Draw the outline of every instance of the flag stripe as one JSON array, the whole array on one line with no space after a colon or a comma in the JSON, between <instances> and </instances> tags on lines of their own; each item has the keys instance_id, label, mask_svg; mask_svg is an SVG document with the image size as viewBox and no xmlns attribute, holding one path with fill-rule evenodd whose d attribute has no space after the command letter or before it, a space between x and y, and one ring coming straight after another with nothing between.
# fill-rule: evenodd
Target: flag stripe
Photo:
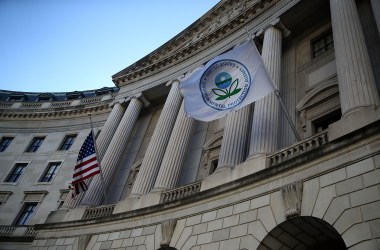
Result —
<instances>
[{"instance_id":1,"label":"flag stripe","mask_svg":"<svg viewBox=\"0 0 380 250\"><path fill-rule=\"evenodd\" d=\"M89 163L93 161L97 161L96 156L95 154L90 156L93 156L89 159L85 161L83 161L75 166L75 170L81 168L83 166L84 166Z\"/></svg>"},{"instance_id":2,"label":"flag stripe","mask_svg":"<svg viewBox=\"0 0 380 250\"><path fill-rule=\"evenodd\" d=\"M73 181L73 185L74 184L81 182L82 182L87 179L100 173L100 170L96 170L95 172L91 173L90 173L84 178L79 179L75 181Z\"/></svg>"},{"instance_id":3,"label":"flag stripe","mask_svg":"<svg viewBox=\"0 0 380 250\"><path fill-rule=\"evenodd\" d=\"M99 163L95 162L91 165L86 166L86 168L79 170L81 171L76 171L73 175L73 177L74 179L79 176L84 175L85 173L94 169L98 169L98 164Z\"/></svg>"},{"instance_id":4,"label":"flag stripe","mask_svg":"<svg viewBox=\"0 0 380 250\"><path fill-rule=\"evenodd\" d=\"M77 159L77 163L74 169L73 180L71 184L72 190L72 194L73 196L77 195L82 192L86 191L88 189L87 185L84 181L87 179L100 173L100 167L97 158L95 149L95 145L92 130L85 140L79 152Z\"/></svg>"}]
</instances>

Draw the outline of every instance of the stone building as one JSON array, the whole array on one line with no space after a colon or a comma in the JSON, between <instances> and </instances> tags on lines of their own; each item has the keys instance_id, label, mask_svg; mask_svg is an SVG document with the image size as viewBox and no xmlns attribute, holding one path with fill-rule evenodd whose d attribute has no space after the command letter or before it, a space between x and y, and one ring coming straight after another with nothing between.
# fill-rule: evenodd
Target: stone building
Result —
<instances>
[{"instance_id":1,"label":"stone building","mask_svg":"<svg viewBox=\"0 0 380 250\"><path fill-rule=\"evenodd\" d=\"M178 249L206 250L255 249L380 249L380 120L379 103L380 81L380 2L376 0L223 0L186 29L147 56L112 76L116 87L89 91L65 93L31 93L0 91L0 249L126 249L133 250ZM183 98L177 89L182 79L196 68L246 40L249 36L253 38L300 137L295 136L282 108L273 94L213 122L200 122L185 116L182 104ZM68 187L79 150L91 128L89 114L92 120L106 188L104 199L100 175L93 177L86 192L72 200Z\"/></svg>"}]
</instances>

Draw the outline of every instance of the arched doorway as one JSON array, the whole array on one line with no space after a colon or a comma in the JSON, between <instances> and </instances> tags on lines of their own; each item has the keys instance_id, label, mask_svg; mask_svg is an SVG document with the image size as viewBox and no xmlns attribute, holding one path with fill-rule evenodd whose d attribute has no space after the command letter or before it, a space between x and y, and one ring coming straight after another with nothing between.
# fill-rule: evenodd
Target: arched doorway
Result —
<instances>
[{"instance_id":1,"label":"arched doorway","mask_svg":"<svg viewBox=\"0 0 380 250\"><path fill-rule=\"evenodd\" d=\"M297 217L289 219L276 227L268 233L259 246L258 250L299 250L342 250L347 249L343 240L339 233L327 222L318 218L307 216L302 217Z\"/></svg>"}]
</instances>

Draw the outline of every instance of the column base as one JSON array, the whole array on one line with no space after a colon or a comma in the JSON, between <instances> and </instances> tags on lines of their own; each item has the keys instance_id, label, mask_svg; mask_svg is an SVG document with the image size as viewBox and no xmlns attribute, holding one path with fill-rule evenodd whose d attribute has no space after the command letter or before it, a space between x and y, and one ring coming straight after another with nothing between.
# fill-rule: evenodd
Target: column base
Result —
<instances>
[{"instance_id":1,"label":"column base","mask_svg":"<svg viewBox=\"0 0 380 250\"><path fill-rule=\"evenodd\" d=\"M202 181L201 191L207 190L221 185L241 178L250 175L259 171L265 169L266 165L267 159L266 155L260 155L251 158L240 164L233 167L224 167L219 169Z\"/></svg>"},{"instance_id":2,"label":"column base","mask_svg":"<svg viewBox=\"0 0 380 250\"><path fill-rule=\"evenodd\" d=\"M114 214L130 211L138 209L155 205L159 204L161 196L161 192L153 192L155 193L150 193L142 195L138 197L132 197L130 196L123 200L117 203L113 213Z\"/></svg>"},{"instance_id":3,"label":"column base","mask_svg":"<svg viewBox=\"0 0 380 250\"><path fill-rule=\"evenodd\" d=\"M328 137L329 141L335 140L356 130L364 127L376 121L380 120L380 111L378 107L370 106L369 107L365 107L359 110L348 115L343 117L338 121L329 125L328 128Z\"/></svg>"}]
</instances>

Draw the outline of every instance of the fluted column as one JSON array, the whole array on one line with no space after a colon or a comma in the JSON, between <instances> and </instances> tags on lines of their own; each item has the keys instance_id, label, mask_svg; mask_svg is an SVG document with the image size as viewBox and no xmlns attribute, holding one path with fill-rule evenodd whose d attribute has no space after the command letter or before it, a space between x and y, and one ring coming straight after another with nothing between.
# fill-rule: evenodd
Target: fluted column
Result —
<instances>
[{"instance_id":1,"label":"fluted column","mask_svg":"<svg viewBox=\"0 0 380 250\"><path fill-rule=\"evenodd\" d=\"M104 179L104 183L107 190L110 183L113 175L117 167L119 160L132 133L135 124L138 118L141 109L143 105L142 102L135 97L132 97L129 104L111 141L107 149L101 162L101 166ZM102 183L100 179L100 175L96 175L93 180L85 194L81 203L81 205L94 206L100 205L104 197L103 192L103 188Z\"/></svg>"},{"instance_id":2,"label":"fluted column","mask_svg":"<svg viewBox=\"0 0 380 250\"><path fill-rule=\"evenodd\" d=\"M378 0L371 0L372 9L376 23L377 27L377 29L380 35L380 1Z\"/></svg>"},{"instance_id":3,"label":"fluted column","mask_svg":"<svg viewBox=\"0 0 380 250\"><path fill-rule=\"evenodd\" d=\"M104 125L97 139L96 138L97 151L97 155L100 160L102 159L106 151L108 146L111 141L114 134L122 118L125 111L125 106L117 102L113 104L113 108Z\"/></svg>"},{"instance_id":4,"label":"fluted column","mask_svg":"<svg viewBox=\"0 0 380 250\"><path fill-rule=\"evenodd\" d=\"M330 4L332 24L337 70L340 98L343 117L355 111L368 106L378 106L379 100L376 88L372 69L370 63L368 52L366 47L363 33L360 22L355 0L330 0Z\"/></svg>"},{"instance_id":5,"label":"fluted column","mask_svg":"<svg viewBox=\"0 0 380 250\"><path fill-rule=\"evenodd\" d=\"M267 154L273 152L277 149L278 143L279 108L281 107L274 93L263 98L255 103L252 125L249 153L249 157L262 154ZM282 35L281 31L273 26L269 26L264 33L264 39L262 53L262 57L264 64L266 67L269 75L277 87L279 87L281 75L281 64L282 42Z\"/></svg>"},{"instance_id":6,"label":"fluted column","mask_svg":"<svg viewBox=\"0 0 380 250\"><path fill-rule=\"evenodd\" d=\"M140 170L133 186L130 196L132 197L147 193L152 189L155 181L170 138L177 116L182 101L182 97L178 89L179 81L174 81L172 84L171 89L167 98L148 147L141 165Z\"/></svg>"},{"instance_id":7,"label":"fluted column","mask_svg":"<svg viewBox=\"0 0 380 250\"><path fill-rule=\"evenodd\" d=\"M125 111L124 106L117 102L113 106L112 110L105 123L102 128L101 132L96 140L97 149L97 153L98 159L102 159L107 148L116 130ZM74 198L72 198L71 191L64 203L63 207L76 207L80 202L84 195L84 193L81 193ZM101 181L98 178L97 181ZM89 183L89 181L86 182Z\"/></svg>"},{"instance_id":8,"label":"fluted column","mask_svg":"<svg viewBox=\"0 0 380 250\"><path fill-rule=\"evenodd\" d=\"M232 167L244 161L246 157L247 150L247 146L249 131L249 122L251 107L252 106L248 105L234 112L229 113L227 117L223 135L223 139L219 156L218 165L216 171L217 171L223 168Z\"/></svg>"},{"instance_id":9,"label":"fluted column","mask_svg":"<svg viewBox=\"0 0 380 250\"><path fill-rule=\"evenodd\" d=\"M191 118L186 117L184 109L184 104L183 101L177 118L167 147L165 153L157 178L154 185L153 191L164 190L174 188L177 184L184 161L193 130L195 124L195 120ZM151 190L145 189L144 191L147 192Z\"/></svg>"}]
</instances>

